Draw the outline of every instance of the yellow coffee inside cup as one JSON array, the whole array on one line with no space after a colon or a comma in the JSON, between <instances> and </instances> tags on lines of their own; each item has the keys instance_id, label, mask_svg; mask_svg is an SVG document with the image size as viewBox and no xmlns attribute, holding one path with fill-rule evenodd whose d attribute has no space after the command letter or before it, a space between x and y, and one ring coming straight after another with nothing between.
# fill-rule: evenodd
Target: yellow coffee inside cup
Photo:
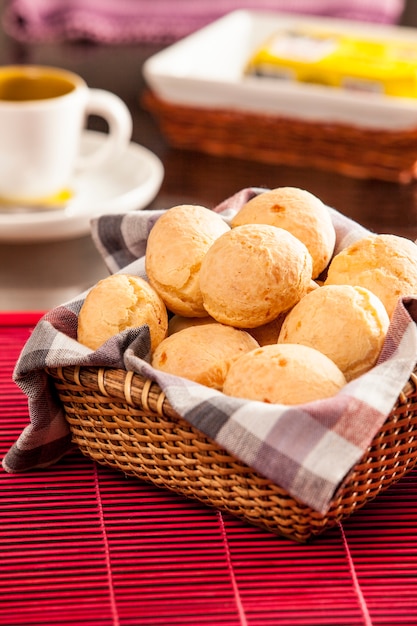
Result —
<instances>
[{"instance_id":1,"label":"yellow coffee inside cup","mask_svg":"<svg viewBox=\"0 0 417 626\"><path fill-rule=\"evenodd\" d=\"M52 70L33 68L19 68L19 65L11 68L0 69L0 101L19 102L26 101L41 100L58 97L68 94L75 89L75 84L63 74Z\"/></svg>"}]
</instances>

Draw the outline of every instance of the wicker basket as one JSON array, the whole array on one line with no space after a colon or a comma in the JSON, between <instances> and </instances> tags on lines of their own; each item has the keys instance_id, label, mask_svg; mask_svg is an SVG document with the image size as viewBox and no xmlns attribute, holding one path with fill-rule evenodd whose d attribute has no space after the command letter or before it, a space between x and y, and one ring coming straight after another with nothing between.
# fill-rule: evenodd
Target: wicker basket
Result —
<instances>
[{"instance_id":1,"label":"wicker basket","mask_svg":"<svg viewBox=\"0 0 417 626\"><path fill-rule=\"evenodd\" d=\"M340 124L321 124L314 122L232 110L185 106L161 100L148 90L143 97L143 104L156 118L165 137L172 146L183 149L195 150L218 156L228 156L280 165L288 165L328 170L356 178L369 178L406 183L411 182L416 176L417 146L417 128L394 131L363 128Z\"/></svg>"},{"instance_id":2,"label":"wicker basket","mask_svg":"<svg viewBox=\"0 0 417 626\"><path fill-rule=\"evenodd\" d=\"M413 467L417 460L417 368L414 372L399 398L392 412L359 463L355 466L333 501L329 511L324 516L295 500L284 490L242 463L190 425L174 412L158 385L133 373L122 370L73 366L47 370L58 393L71 429L74 442L86 456L129 475L148 481L232 514L250 523L302 542L337 524L400 478Z\"/></svg>"}]
</instances>

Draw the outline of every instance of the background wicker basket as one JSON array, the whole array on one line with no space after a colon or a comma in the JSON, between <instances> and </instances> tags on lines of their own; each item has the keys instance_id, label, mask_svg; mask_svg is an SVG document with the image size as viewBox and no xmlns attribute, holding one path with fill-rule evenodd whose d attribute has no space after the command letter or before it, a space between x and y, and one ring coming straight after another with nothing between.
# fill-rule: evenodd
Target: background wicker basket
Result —
<instances>
[{"instance_id":1,"label":"background wicker basket","mask_svg":"<svg viewBox=\"0 0 417 626\"><path fill-rule=\"evenodd\" d=\"M195 499L276 533L303 542L331 527L347 517L391 484L398 480L417 463L417 368L414 372L385 423L360 461L353 469L336 495L327 514L323 516L295 500L285 491L238 460L190 425L175 413L158 385L133 373L122 370L72 366L48 370L66 414L74 442L85 455L100 463Z\"/></svg>"},{"instance_id":2,"label":"background wicker basket","mask_svg":"<svg viewBox=\"0 0 417 626\"><path fill-rule=\"evenodd\" d=\"M340 124L320 124L316 122L272 116L234 110L197 107L166 102L148 90L143 97L143 104L156 118L165 137L172 146L183 149L195 150L218 156L229 156L280 165L304 166L336 172L355 178L369 178L406 183L411 182L416 176L417 146L417 128L394 131L363 128Z\"/></svg>"}]
</instances>

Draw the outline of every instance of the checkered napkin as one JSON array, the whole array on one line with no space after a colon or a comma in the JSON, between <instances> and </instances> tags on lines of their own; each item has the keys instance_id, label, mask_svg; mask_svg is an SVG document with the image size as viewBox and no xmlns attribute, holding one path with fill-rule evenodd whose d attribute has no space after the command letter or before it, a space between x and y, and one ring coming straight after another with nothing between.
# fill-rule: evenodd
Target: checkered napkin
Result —
<instances>
[{"instance_id":1,"label":"checkered napkin","mask_svg":"<svg viewBox=\"0 0 417 626\"><path fill-rule=\"evenodd\" d=\"M25 0L7 0L2 18L3 29L10 35L21 41L52 41L85 39L106 43L121 43L141 41L168 42L181 38L236 9L250 9L330 16L362 21L394 23L399 19L404 6L404 0L297 0L201 0Z\"/></svg>"},{"instance_id":2,"label":"checkered napkin","mask_svg":"<svg viewBox=\"0 0 417 626\"><path fill-rule=\"evenodd\" d=\"M28 396L31 421L3 460L3 467L11 473L51 464L64 454L71 446L69 430L52 385L43 368L71 365L102 366L131 369L158 383L177 412L225 449L280 486L297 499L322 513L326 512L337 489L349 471L359 460L388 415L414 368L417 358L417 298L404 298L398 303L378 365L368 373L349 383L333 398L290 407L243 400L226 396L220 392L186 380L154 370L149 363L150 342L148 326L127 330L112 338L94 352L77 342L77 317L86 293L53 310L41 319L19 357L14 374L15 381ZM144 255L149 232L162 211L145 211L116 215L103 216L92 222L92 235L111 272L133 273L144 276ZM334 210L330 209L337 233L336 252L369 232ZM239 192L215 208L226 220L230 219L246 201L265 190L250 187Z\"/></svg>"}]
</instances>

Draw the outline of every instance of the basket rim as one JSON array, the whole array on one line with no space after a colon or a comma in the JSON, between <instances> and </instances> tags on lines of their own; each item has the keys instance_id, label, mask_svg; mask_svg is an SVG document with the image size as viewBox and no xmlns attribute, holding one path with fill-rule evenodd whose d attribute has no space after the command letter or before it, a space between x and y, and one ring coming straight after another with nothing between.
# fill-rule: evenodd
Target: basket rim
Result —
<instances>
[{"instance_id":1,"label":"basket rim","mask_svg":"<svg viewBox=\"0 0 417 626\"><path fill-rule=\"evenodd\" d=\"M156 381L153 381L134 371L104 366L93 366L67 365L69 366L49 367L45 368L47 373L54 377L54 371L63 379L76 382L81 386L93 385L94 389L101 392L103 396L113 396L126 402L132 406L142 406L145 410L149 409L161 416L177 418L182 418L172 407L164 392ZM406 404L410 398L417 394L417 362L414 369L402 390L394 407L393 411L400 405Z\"/></svg>"}]
</instances>

